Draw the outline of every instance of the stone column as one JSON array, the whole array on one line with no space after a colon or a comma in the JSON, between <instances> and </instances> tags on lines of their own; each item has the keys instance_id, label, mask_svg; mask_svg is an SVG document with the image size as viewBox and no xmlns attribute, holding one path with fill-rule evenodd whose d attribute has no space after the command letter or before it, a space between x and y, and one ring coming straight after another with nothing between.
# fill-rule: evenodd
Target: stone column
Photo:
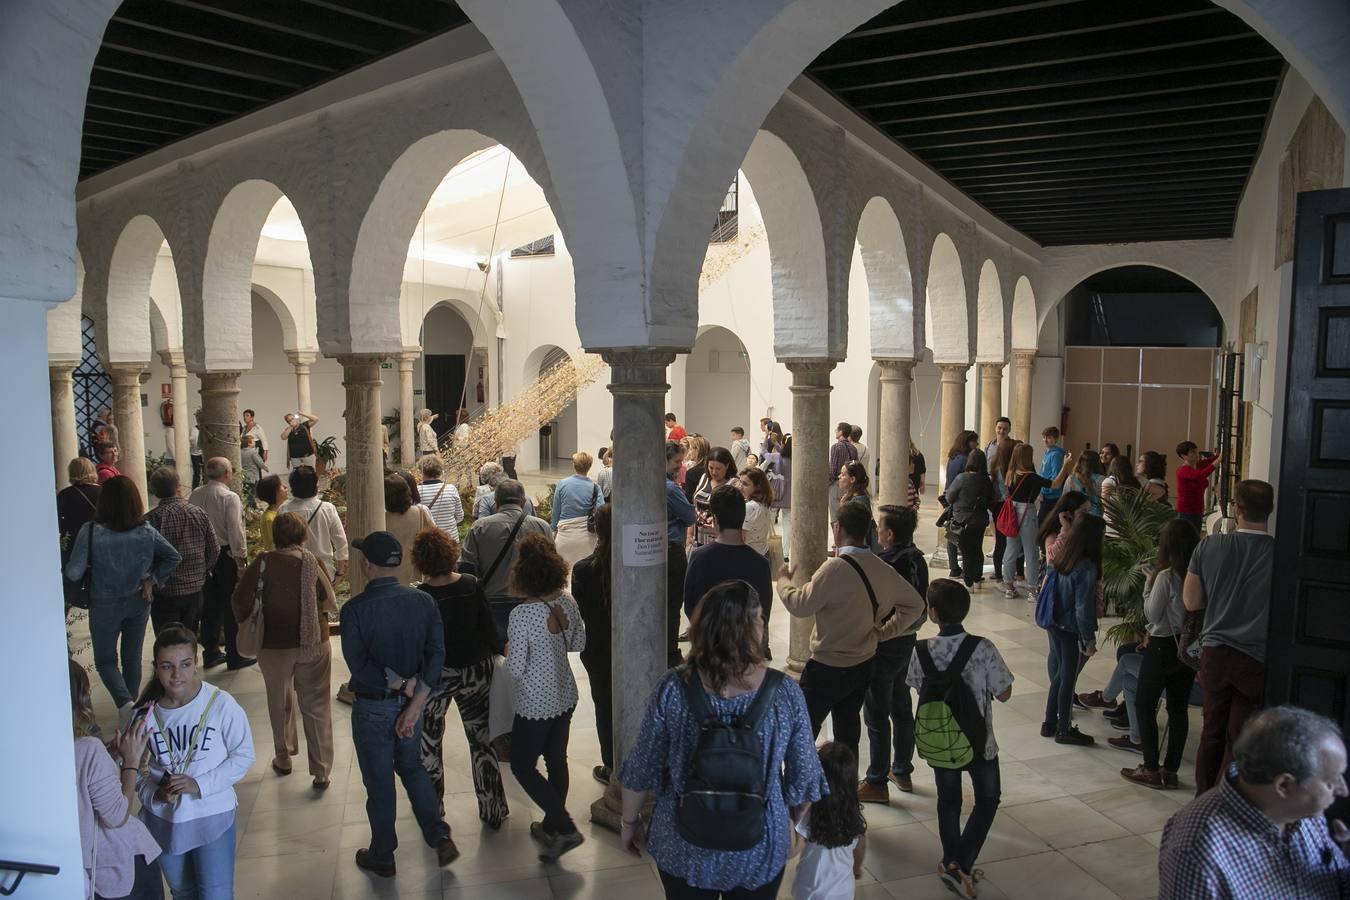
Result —
<instances>
[{"instance_id":1,"label":"stone column","mask_svg":"<svg viewBox=\"0 0 1350 900\"><path fill-rule=\"evenodd\" d=\"M79 454L78 438L75 417L72 373L77 363L49 363L50 403L53 434L53 451L56 483L58 490L70 485L67 473L69 463Z\"/></svg>"},{"instance_id":2,"label":"stone column","mask_svg":"<svg viewBox=\"0 0 1350 900\"><path fill-rule=\"evenodd\" d=\"M784 360L793 377L791 386L793 422L792 517L790 558L796 567L793 583L804 584L825 559L828 516L828 460L831 429L829 414L830 375L836 363L830 359ZM792 617L787 667L793 673L801 672L810 655L810 641L815 619Z\"/></svg>"},{"instance_id":3,"label":"stone column","mask_svg":"<svg viewBox=\"0 0 1350 900\"><path fill-rule=\"evenodd\" d=\"M238 371L200 373L201 415L199 422L199 443L204 463L214 457L224 457L230 461L233 471L232 488L238 492L242 487L242 475L240 471L240 429Z\"/></svg>"},{"instance_id":4,"label":"stone column","mask_svg":"<svg viewBox=\"0 0 1350 900\"><path fill-rule=\"evenodd\" d=\"M981 362L979 368L981 381L980 420L979 432L982 446L995 438L996 420L1002 416L1002 373L1003 363Z\"/></svg>"},{"instance_id":5,"label":"stone column","mask_svg":"<svg viewBox=\"0 0 1350 900\"><path fill-rule=\"evenodd\" d=\"M343 367L343 383L346 393L346 474L347 528L350 540L385 528L383 448L380 399L381 383L380 366L386 356L378 354L338 355L337 360ZM347 571L353 597L363 589L365 582L358 559L353 559Z\"/></svg>"},{"instance_id":6,"label":"stone column","mask_svg":"<svg viewBox=\"0 0 1350 900\"><path fill-rule=\"evenodd\" d=\"M416 411L413 377L414 363L423 356L421 348L406 348L398 357L400 422L399 433L400 455L404 468L410 468L416 460Z\"/></svg>"},{"instance_id":7,"label":"stone column","mask_svg":"<svg viewBox=\"0 0 1350 900\"><path fill-rule=\"evenodd\" d=\"M603 351L604 360L610 367L614 422L622 424L614 432L612 531L614 551L611 559L612 641L625 652L614 654L612 674L614 758L616 772L636 738L644 712L656 683L667 669L667 562L664 435L665 396L668 390L667 369L675 357L675 351L663 349L616 349ZM591 806L592 821L617 830L621 814L618 778L614 778L604 796ZM629 539L624 529L640 528L644 539L641 557L628 559Z\"/></svg>"},{"instance_id":8,"label":"stone column","mask_svg":"<svg viewBox=\"0 0 1350 900\"><path fill-rule=\"evenodd\" d=\"M913 360L895 359L877 359L880 369L880 409L878 458L880 462L879 489L879 505L905 505L907 501L908 469L910 436L911 399Z\"/></svg>"},{"instance_id":9,"label":"stone column","mask_svg":"<svg viewBox=\"0 0 1350 900\"><path fill-rule=\"evenodd\" d=\"M941 375L940 395L941 399L940 420L939 463L944 470L947 451L955 441L958 434L964 429L965 401L965 385L969 364L965 363L939 363Z\"/></svg>"},{"instance_id":10,"label":"stone column","mask_svg":"<svg viewBox=\"0 0 1350 900\"><path fill-rule=\"evenodd\" d=\"M163 350L159 352L161 360L170 370L172 399L174 410L173 441L173 456L176 467L180 473L188 473L190 483L191 462L190 455L190 418L188 391L188 372L185 365L184 354L180 351Z\"/></svg>"},{"instance_id":11,"label":"stone column","mask_svg":"<svg viewBox=\"0 0 1350 900\"><path fill-rule=\"evenodd\" d=\"M318 356L317 352L301 350L288 350L286 353L294 368L296 377L298 411L312 414L310 387L310 367L316 360Z\"/></svg>"},{"instance_id":12,"label":"stone column","mask_svg":"<svg viewBox=\"0 0 1350 900\"><path fill-rule=\"evenodd\" d=\"M147 496L147 476L145 462L146 455L143 416L141 404L141 378L149 363L112 363L109 371L113 386L113 410L114 422L117 426L120 445L119 468L124 475L130 477L140 491L143 501Z\"/></svg>"},{"instance_id":13,"label":"stone column","mask_svg":"<svg viewBox=\"0 0 1350 900\"><path fill-rule=\"evenodd\" d=\"M1037 436L1031 421L1032 379L1036 354L1036 350L1014 350L1011 388L1011 417L1013 421L1013 433L1021 440L1034 443L1033 438Z\"/></svg>"}]
</instances>

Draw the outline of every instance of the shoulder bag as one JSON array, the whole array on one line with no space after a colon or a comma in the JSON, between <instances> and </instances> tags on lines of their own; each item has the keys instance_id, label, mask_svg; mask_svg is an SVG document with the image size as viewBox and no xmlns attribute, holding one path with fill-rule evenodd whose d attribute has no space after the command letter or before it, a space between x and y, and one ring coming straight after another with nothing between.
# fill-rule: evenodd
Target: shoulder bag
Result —
<instances>
[{"instance_id":1,"label":"shoulder bag","mask_svg":"<svg viewBox=\"0 0 1350 900\"><path fill-rule=\"evenodd\" d=\"M1028 476L1024 474L1018 480L999 510L995 523L997 531L1007 537L1011 538L1019 535L1026 516L1030 514L1033 504L1027 502L1027 508L1021 517L1017 516L1016 506L1013 499Z\"/></svg>"},{"instance_id":2,"label":"shoulder bag","mask_svg":"<svg viewBox=\"0 0 1350 900\"><path fill-rule=\"evenodd\" d=\"M595 534L595 523L594 519L596 510L599 504L599 495L598 485L594 485L593 490L591 507L588 513L587 520L587 533Z\"/></svg>"},{"instance_id":3,"label":"shoulder bag","mask_svg":"<svg viewBox=\"0 0 1350 900\"><path fill-rule=\"evenodd\" d=\"M263 597L266 553L259 557L259 569L255 592L253 609L247 617L238 623L236 639L236 646L240 654L250 657L256 657L262 645L264 628Z\"/></svg>"}]
</instances>

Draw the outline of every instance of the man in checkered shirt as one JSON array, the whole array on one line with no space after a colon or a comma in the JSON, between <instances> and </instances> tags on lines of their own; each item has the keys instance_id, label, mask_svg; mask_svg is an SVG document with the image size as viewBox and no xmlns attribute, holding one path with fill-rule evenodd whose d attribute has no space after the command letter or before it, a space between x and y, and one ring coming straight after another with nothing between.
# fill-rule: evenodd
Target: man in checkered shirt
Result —
<instances>
[{"instance_id":1,"label":"man in checkered shirt","mask_svg":"<svg viewBox=\"0 0 1350 900\"><path fill-rule=\"evenodd\" d=\"M1337 799L1346 797L1346 747L1338 727L1329 719L1297 707L1270 707L1249 719L1233 747L1234 763L1219 784L1191 802L1170 819L1163 833L1159 862L1159 900L1336 900L1350 896L1350 830L1338 819L1329 826L1323 814Z\"/></svg>"}]
</instances>

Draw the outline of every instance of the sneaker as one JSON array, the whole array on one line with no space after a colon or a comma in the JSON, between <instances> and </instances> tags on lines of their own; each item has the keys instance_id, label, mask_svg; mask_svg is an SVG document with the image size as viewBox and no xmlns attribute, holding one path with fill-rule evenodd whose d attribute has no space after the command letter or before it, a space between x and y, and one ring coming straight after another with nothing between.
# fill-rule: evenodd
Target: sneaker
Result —
<instances>
[{"instance_id":1,"label":"sneaker","mask_svg":"<svg viewBox=\"0 0 1350 900\"><path fill-rule=\"evenodd\" d=\"M1162 770L1163 789L1174 790L1180 787L1178 776L1176 772L1166 770Z\"/></svg>"},{"instance_id":2,"label":"sneaker","mask_svg":"<svg viewBox=\"0 0 1350 900\"><path fill-rule=\"evenodd\" d=\"M906 793L912 793L914 789L911 775L901 774L893 772L888 776L891 783L895 784L900 791Z\"/></svg>"},{"instance_id":3,"label":"sneaker","mask_svg":"<svg viewBox=\"0 0 1350 900\"><path fill-rule=\"evenodd\" d=\"M1075 710L1089 711L1091 708L1079 698L1087 695L1075 694L1072 700L1072 708Z\"/></svg>"},{"instance_id":4,"label":"sneaker","mask_svg":"<svg viewBox=\"0 0 1350 900\"><path fill-rule=\"evenodd\" d=\"M570 832L554 835L546 834L543 848L539 854L539 860L547 862L554 861L566 853L584 843L584 837L577 829Z\"/></svg>"},{"instance_id":5,"label":"sneaker","mask_svg":"<svg viewBox=\"0 0 1350 900\"><path fill-rule=\"evenodd\" d=\"M955 863L941 865L939 874L944 886L953 894L972 900L979 897L975 885L976 878L971 874L962 872Z\"/></svg>"},{"instance_id":6,"label":"sneaker","mask_svg":"<svg viewBox=\"0 0 1350 900\"><path fill-rule=\"evenodd\" d=\"M1091 736L1082 734L1077 727L1072 727L1066 732L1056 734L1054 739L1057 744L1073 745L1078 746L1090 746L1095 744L1095 739Z\"/></svg>"},{"instance_id":7,"label":"sneaker","mask_svg":"<svg viewBox=\"0 0 1350 900\"><path fill-rule=\"evenodd\" d=\"M1122 716L1115 718L1108 718L1107 721L1113 729L1120 731L1130 731L1130 726L1128 716Z\"/></svg>"},{"instance_id":8,"label":"sneaker","mask_svg":"<svg viewBox=\"0 0 1350 900\"><path fill-rule=\"evenodd\" d=\"M603 765L598 765L593 768L592 773L593 779L602 784L609 785L612 773L611 768Z\"/></svg>"},{"instance_id":9,"label":"sneaker","mask_svg":"<svg viewBox=\"0 0 1350 900\"><path fill-rule=\"evenodd\" d=\"M1054 738L1057 732L1057 726L1053 723L1047 722L1043 722L1040 728L1040 735L1044 738Z\"/></svg>"},{"instance_id":10,"label":"sneaker","mask_svg":"<svg viewBox=\"0 0 1350 900\"><path fill-rule=\"evenodd\" d=\"M378 862L372 855L368 849L363 848L356 851L355 856L355 861L358 867L371 872L381 877L390 878L396 875L396 864L391 860L387 863Z\"/></svg>"},{"instance_id":11,"label":"sneaker","mask_svg":"<svg viewBox=\"0 0 1350 900\"><path fill-rule=\"evenodd\" d=\"M250 658L242 657L237 660L227 663L227 669L230 671L236 671L250 667L255 665L257 661L255 658Z\"/></svg>"},{"instance_id":12,"label":"sneaker","mask_svg":"<svg viewBox=\"0 0 1350 900\"><path fill-rule=\"evenodd\" d=\"M547 844L550 837L543 827L542 822L535 821L530 823L529 830L530 836L541 844Z\"/></svg>"},{"instance_id":13,"label":"sneaker","mask_svg":"<svg viewBox=\"0 0 1350 900\"><path fill-rule=\"evenodd\" d=\"M1121 768L1120 773L1123 778L1132 783L1156 789L1164 789L1165 785L1161 771L1150 771L1141 764L1133 768Z\"/></svg>"},{"instance_id":14,"label":"sneaker","mask_svg":"<svg viewBox=\"0 0 1350 900\"><path fill-rule=\"evenodd\" d=\"M877 785L864 780L857 785L857 798L860 803L889 804L889 789L886 783Z\"/></svg>"},{"instance_id":15,"label":"sneaker","mask_svg":"<svg viewBox=\"0 0 1350 900\"><path fill-rule=\"evenodd\" d=\"M1117 703L1106 700L1100 690L1096 690L1088 693L1080 693L1075 695L1075 701L1081 708L1094 709L1102 709L1113 710L1117 708Z\"/></svg>"},{"instance_id":16,"label":"sneaker","mask_svg":"<svg viewBox=\"0 0 1350 900\"><path fill-rule=\"evenodd\" d=\"M209 656L204 656L202 666L209 669L226 663L226 656L222 653Z\"/></svg>"},{"instance_id":17,"label":"sneaker","mask_svg":"<svg viewBox=\"0 0 1350 900\"><path fill-rule=\"evenodd\" d=\"M1130 736L1127 734L1116 737L1107 739L1107 744L1116 749L1142 754L1142 744L1134 742Z\"/></svg>"},{"instance_id":18,"label":"sneaker","mask_svg":"<svg viewBox=\"0 0 1350 900\"><path fill-rule=\"evenodd\" d=\"M1018 593L1016 589L1012 587L1007 587L1003 592L1004 597L1008 599L1014 599L1018 597Z\"/></svg>"},{"instance_id":19,"label":"sneaker","mask_svg":"<svg viewBox=\"0 0 1350 900\"><path fill-rule=\"evenodd\" d=\"M439 867L447 866L460 856L460 852L451 837L447 837L437 845L436 850Z\"/></svg>"}]
</instances>

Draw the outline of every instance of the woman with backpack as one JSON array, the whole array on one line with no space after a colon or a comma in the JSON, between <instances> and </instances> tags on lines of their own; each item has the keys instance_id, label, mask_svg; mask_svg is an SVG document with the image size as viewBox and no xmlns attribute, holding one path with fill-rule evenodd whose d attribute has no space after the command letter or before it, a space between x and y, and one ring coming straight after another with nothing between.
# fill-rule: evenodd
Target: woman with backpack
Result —
<instances>
[{"instance_id":1,"label":"woman with backpack","mask_svg":"<svg viewBox=\"0 0 1350 900\"><path fill-rule=\"evenodd\" d=\"M947 487L946 494L951 513L948 534L957 534L960 553L960 570L967 589L973 588L983 580L983 537L989 521L989 510L994 488L988 474L985 452L974 448L968 455L964 471L957 475Z\"/></svg>"},{"instance_id":2,"label":"woman with backpack","mask_svg":"<svg viewBox=\"0 0 1350 900\"><path fill-rule=\"evenodd\" d=\"M639 734L619 776L623 786L622 847L637 857L646 846L657 865L667 898L719 897L737 900L769 900L777 896L788 855L790 831L828 791L803 696L797 683L762 665L763 624L759 597L746 583L738 581L721 583L700 599L691 626L691 645L686 664L664 675L649 702ZM656 797L650 823L638 816L648 796ZM721 792L717 807L705 803L706 791ZM759 758L746 765L743 754L747 745Z\"/></svg>"},{"instance_id":3,"label":"woman with backpack","mask_svg":"<svg viewBox=\"0 0 1350 900\"><path fill-rule=\"evenodd\" d=\"M1102 569L1102 546L1105 530L1105 522L1098 516L1086 515L1073 522L1064 535L1037 602L1036 622L1047 629L1049 640L1048 667L1050 678L1045 718L1040 732L1043 737L1053 737L1056 743L1083 746L1091 745L1096 741L1072 725L1073 698L1081 662L1096 653L1097 607L1097 585Z\"/></svg>"}]
</instances>

